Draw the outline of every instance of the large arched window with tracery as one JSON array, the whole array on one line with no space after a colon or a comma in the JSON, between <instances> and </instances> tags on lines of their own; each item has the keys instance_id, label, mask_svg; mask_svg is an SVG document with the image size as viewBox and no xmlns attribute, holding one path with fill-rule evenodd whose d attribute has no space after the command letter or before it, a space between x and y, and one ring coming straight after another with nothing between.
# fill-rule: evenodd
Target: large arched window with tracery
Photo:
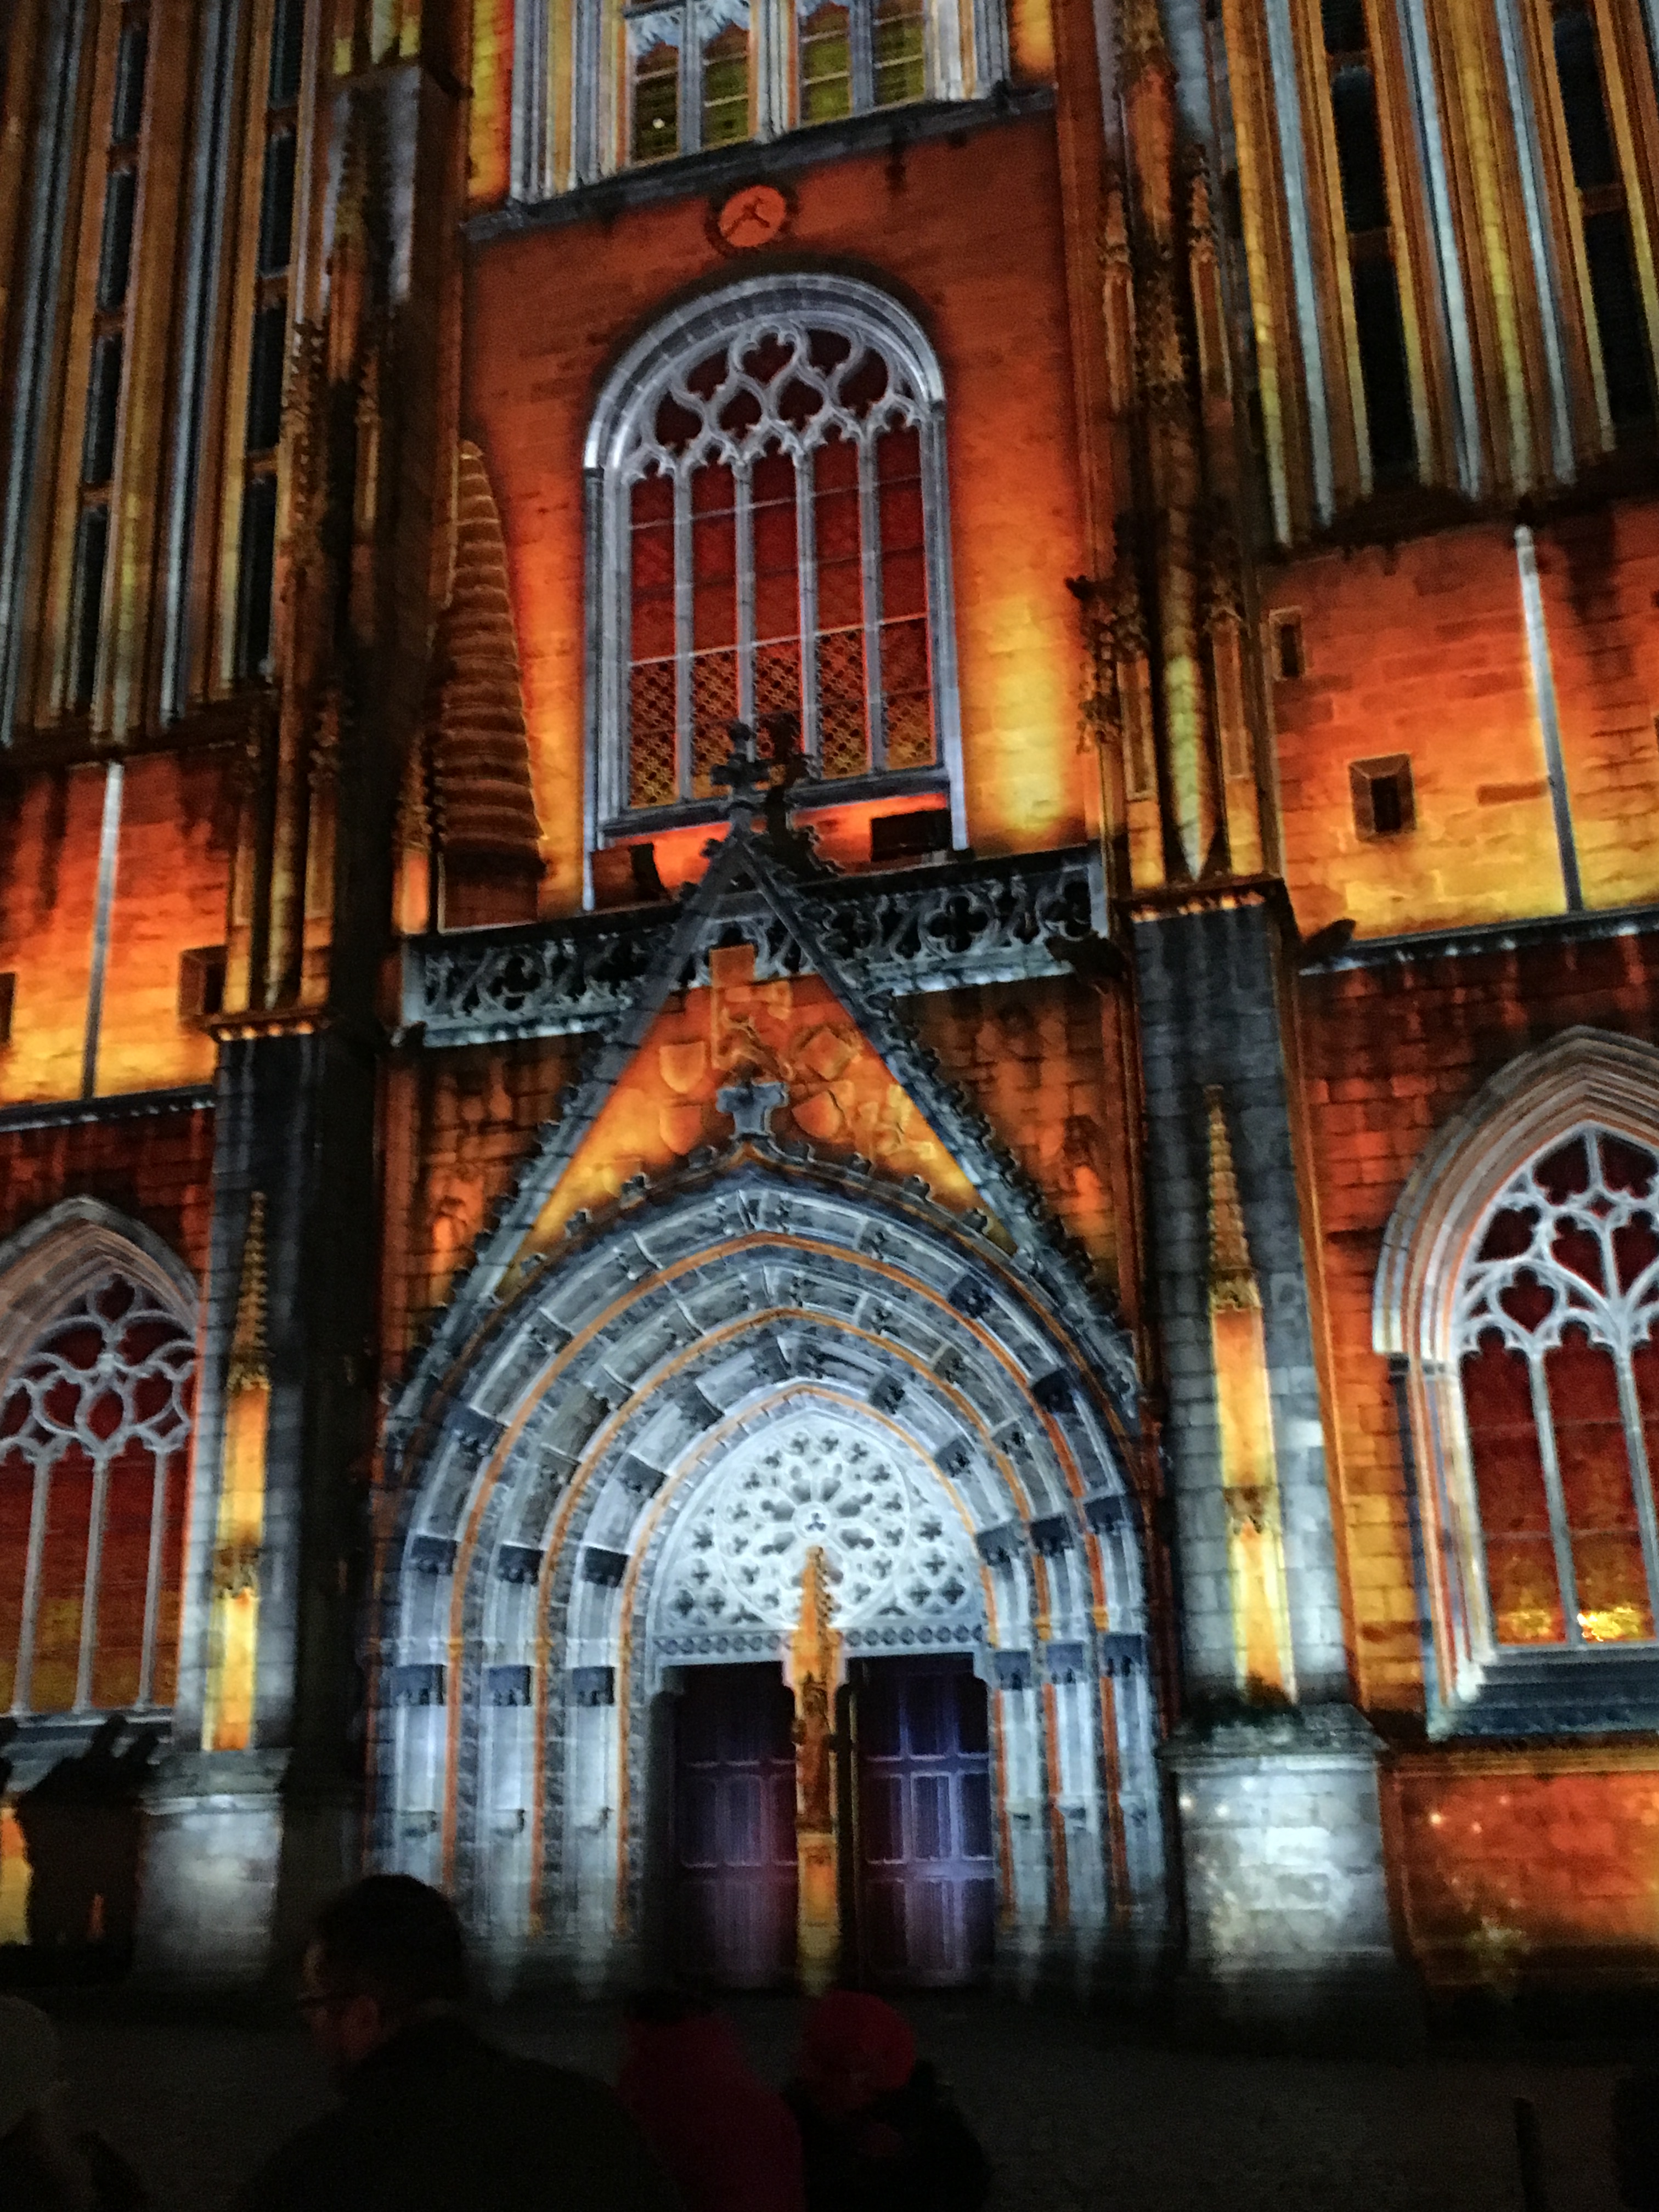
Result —
<instances>
[{"instance_id":1,"label":"large arched window with tracery","mask_svg":"<svg viewBox=\"0 0 1659 2212\"><path fill-rule=\"evenodd\" d=\"M957 744L941 386L931 349L910 317L874 288L849 281L800 276L751 283L678 314L635 347L610 380L588 445L589 495L597 531L590 665L597 789L593 843L690 818L711 809L732 720L762 726L785 717L826 804L869 793L951 788Z\"/></svg>"},{"instance_id":2,"label":"large arched window with tracery","mask_svg":"<svg viewBox=\"0 0 1659 2212\"><path fill-rule=\"evenodd\" d=\"M1602 1127L1581 1127L1515 1173L1488 1210L1457 1286L1455 1328L1463 1413L1494 1638L1498 1646L1574 1646L1652 1641L1659 1613L1659 1523L1656 1518L1652 1471L1659 1460L1659 1156Z\"/></svg>"},{"instance_id":3,"label":"large arched window with tracery","mask_svg":"<svg viewBox=\"0 0 1659 2212\"><path fill-rule=\"evenodd\" d=\"M1646 1729L1659 1686L1659 1048L1635 1037L1575 1027L1505 1065L1432 1136L1401 1193L1384 1234L1373 1306L1374 1346L1389 1358L1395 1393L1423 1620L1426 1719L1433 1734Z\"/></svg>"},{"instance_id":4,"label":"large arched window with tracery","mask_svg":"<svg viewBox=\"0 0 1659 2212\"><path fill-rule=\"evenodd\" d=\"M27 1331L13 1327L0 1360L0 1705L20 1715L167 1706L175 1694L179 1595L195 1366L195 1323L185 1300L143 1253L121 1254L112 1238L96 1237L77 1253L72 1236L58 1265L31 1273L35 1298L15 1302L40 1314Z\"/></svg>"}]
</instances>

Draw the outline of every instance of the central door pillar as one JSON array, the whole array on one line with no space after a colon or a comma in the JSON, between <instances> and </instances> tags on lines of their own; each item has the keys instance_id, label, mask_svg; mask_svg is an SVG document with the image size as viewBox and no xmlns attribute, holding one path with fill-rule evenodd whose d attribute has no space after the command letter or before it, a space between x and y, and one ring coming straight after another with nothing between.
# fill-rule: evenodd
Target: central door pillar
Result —
<instances>
[{"instance_id":1,"label":"central door pillar","mask_svg":"<svg viewBox=\"0 0 1659 2212\"><path fill-rule=\"evenodd\" d=\"M808 1995L819 1995L833 1984L839 1971L842 1947L836 1756L834 1716L842 1665L842 1638L830 1626L830 1606L823 1548L815 1545L807 1553L798 1622L791 1640L789 1680L795 1701L794 1737L797 1765L798 1967L801 1987Z\"/></svg>"}]
</instances>

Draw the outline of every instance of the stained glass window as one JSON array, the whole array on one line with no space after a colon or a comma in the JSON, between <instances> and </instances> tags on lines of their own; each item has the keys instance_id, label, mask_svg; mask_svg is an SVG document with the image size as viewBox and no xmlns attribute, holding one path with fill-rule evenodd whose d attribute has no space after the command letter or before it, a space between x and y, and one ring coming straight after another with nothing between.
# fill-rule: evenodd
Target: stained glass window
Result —
<instances>
[{"instance_id":1,"label":"stained glass window","mask_svg":"<svg viewBox=\"0 0 1659 2212\"><path fill-rule=\"evenodd\" d=\"M844 118L853 112L852 64L849 8L828 0L802 18L799 33L800 120L808 124Z\"/></svg>"},{"instance_id":2,"label":"stained glass window","mask_svg":"<svg viewBox=\"0 0 1659 2212\"><path fill-rule=\"evenodd\" d=\"M1653 1639L1659 1544L1652 1480L1659 1436L1659 1157L1601 1127L1577 1132L1515 1176L1491 1210L1457 1291L1456 1325L1464 1411L1495 1639L1500 1646L1589 1645Z\"/></svg>"},{"instance_id":3,"label":"stained glass window","mask_svg":"<svg viewBox=\"0 0 1659 2212\"><path fill-rule=\"evenodd\" d=\"M873 0L872 28L873 105L883 108L921 99L926 94L925 9L921 0Z\"/></svg>"},{"instance_id":4,"label":"stained glass window","mask_svg":"<svg viewBox=\"0 0 1659 2212\"><path fill-rule=\"evenodd\" d=\"M826 780L933 766L938 759L929 579L929 520L924 481L925 405L913 374L857 326L788 313L750 320L664 374L639 406L626 458L629 575L625 805L632 809L712 797L731 722L788 717L816 773Z\"/></svg>"},{"instance_id":5,"label":"stained glass window","mask_svg":"<svg viewBox=\"0 0 1659 2212\"><path fill-rule=\"evenodd\" d=\"M66 1303L0 1383L0 1704L19 1712L56 1712L169 1705L174 1696L179 1602L195 1360L193 1332L179 1311L132 1274L108 1266Z\"/></svg>"},{"instance_id":6,"label":"stained glass window","mask_svg":"<svg viewBox=\"0 0 1659 2212\"><path fill-rule=\"evenodd\" d=\"M628 20L629 84L629 156L635 164L741 142L751 135L749 9L745 0L680 0L680 4L631 13Z\"/></svg>"}]
</instances>

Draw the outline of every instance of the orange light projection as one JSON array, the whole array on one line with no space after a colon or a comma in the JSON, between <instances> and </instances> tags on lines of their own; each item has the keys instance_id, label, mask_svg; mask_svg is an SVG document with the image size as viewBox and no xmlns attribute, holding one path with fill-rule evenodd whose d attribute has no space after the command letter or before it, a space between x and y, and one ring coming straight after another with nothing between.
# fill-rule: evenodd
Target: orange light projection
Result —
<instances>
[{"instance_id":1,"label":"orange light projection","mask_svg":"<svg viewBox=\"0 0 1659 2212\"><path fill-rule=\"evenodd\" d=\"M1074 610L1063 579L1087 567L1074 451L1075 392L1053 130L1042 119L907 147L901 184L886 154L804 172L797 187L789 246L808 258L878 253L882 282L915 299L944 373L955 640L969 838L985 854L1082 841L1093 766L1078 753L1080 672ZM538 812L545 835L544 911L568 911L581 903L586 694L582 455L601 362L698 280L730 272L707 234L705 203L694 199L622 213L608 226L574 226L499 240L469 268L464 406L466 428L485 453L502 514ZM685 879L672 840L659 839L658 868L665 884ZM526 297L558 301L556 330L524 315Z\"/></svg>"},{"instance_id":2,"label":"orange light projection","mask_svg":"<svg viewBox=\"0 0 1659 2212\"><path fill-rule=\"evenodd\" d=\"M662 1175L701 1146L726 1142L731 1127L714 1101L720 1087L742 1080L782 1084L788 1091L787 1109L777 1117L777 1132L836 1152L860 1154L894 1177L920 1175L939 1202L962 1212L979 1204L976 1194L922 1115L827 988L815 977L756 983L753 946L739 945L711 954L712 988L690 992L660 1016L580 1150L530 1240L538 1249L550 1243L574 1212L609 1204L636 1175Z\"/></svg>"},{"instance_id":3,"label":"orange light projection","mask_svg":"<svg viewBox=\"0 0 1659 2212\"><path fill-rule=\"evenodd\" d=\"M504 199L508 191L513 78L513 0L474 0L472 13L472 53L468 120L468 204L475 210Z\"/></svg>"},{"instance_id":4,"label":"orange light projection","mask_svg":"<svg viewBox=\"0 0 1659 2212\"><path fill-rule=\"evenodd\" d=\"M1509 1988L1523 1973L1555 1967L1650 1977L1659 1966L1659 1771L1650 1752L1541 1747L1530 1753L1443 1750L1401 1758L1389 1776L1386 1790L1403 1917L1413 1953L1432 1985Z\"/></svg>"}]
</instances>

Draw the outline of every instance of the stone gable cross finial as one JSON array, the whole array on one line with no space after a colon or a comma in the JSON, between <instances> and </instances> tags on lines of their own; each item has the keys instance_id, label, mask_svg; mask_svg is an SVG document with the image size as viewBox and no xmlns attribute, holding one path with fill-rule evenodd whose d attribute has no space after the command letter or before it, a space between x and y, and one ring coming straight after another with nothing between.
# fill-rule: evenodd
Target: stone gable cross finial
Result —
<instances>
[{"instance_id":1,"label":"stone gable cross finial","mask_svg":"<svg viewBox=\"0 0 1659 2212\"><path fill-rule=\"evenodd\" d=\"M756 731L743 721L734 720L726 725L731 748L727 758L711 771L711 781L730 792L730 807L734 817L741 811L745 817L751 816L757 803L757 793L769 782L772 763L759 759Z\"/></svg>"}]
</instances>

